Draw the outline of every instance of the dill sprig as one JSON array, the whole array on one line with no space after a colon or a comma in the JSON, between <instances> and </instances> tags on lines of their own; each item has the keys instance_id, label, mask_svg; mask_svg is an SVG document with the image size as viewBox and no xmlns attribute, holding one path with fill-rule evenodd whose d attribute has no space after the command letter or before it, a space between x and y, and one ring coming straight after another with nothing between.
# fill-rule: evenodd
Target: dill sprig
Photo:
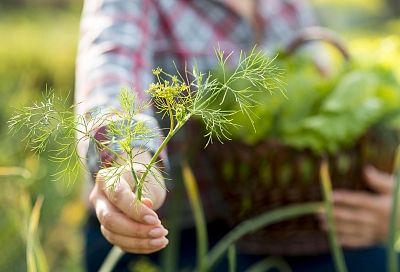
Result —
<instances>
[{"instance_id":1,"label":"dill sprig","mask_svg":"<svg viewBox=\"0 0 400 272\"><path fill-rule=\"evenodd\" d=\"M68 181L75 180L79 173L79 165L81 161L76 151L78 142L76 140L75 118L73 112L73 106L68 106L68 97L62 98L55 95L54 91L50 90L46 90L42 95L41 101L33 103L33 105L17 109L15 113L8 122L9 129L12 134L20 133L24 135L23 140L27 142L27 146L32 151L38 153L43 153L50 144L53 148L50 153L50 160L56 163L58 171L56 174L59 177L67 177Z\"/></svg>"},{"instance_id":2,"label":"dill sprig","mask_svg":"<svg viewBox=\"0 0 400 272\"><path fill-rule=\"evenodd\" d=\"M280 86L280 72L273 63L273 59L267 57L254 47L248 54L241 52L234 69L229 69L232 53L228 54L217 48L215 52L219 69L223 74L222 82L212 72L202 73L195 67L190 71L186 70L184 74L171 75L159 68L152 70L157 82L151 84L146 91L150 95L150 100L143 103L139 101L130 89L122 89L119 96L120 107L114 111L101 112L96 110L90 114L90 119L86 116L73 114L74 106L67 106L67 101L56 96L51 92L44 95L42 102L36 103L32 106L19 109L9 122L10 130L14 133L22 130L26 131L25 139L32 150L39 153L43 152L52 140L59 148L53 151L52 159L60 165L60 175L79 173L78 167L82 159L78 156L77 147L81 141L93 141L99 150L112 154L114 159L103 166L105 174L106 184L111 187L117 184L121 176L128 172L132 174L134 182L133 186L138 200L141 200L146 189L146 177L151 173L159 182L162 178L161 173L154 166L160 163L160 155L171 139L185 124L191 118L200 118L205 125L207 141L207 145L215 139L222 142L229 139L231 129L239 126L232 117L239 112L245 115L251 124L256 117L252 109L258 103L254 98L256 93L262 92L269 93ZM161 137L161 130L150 126L146 122L137 117L145 111L151 104L164 117L168 117L170 122L162 142L153 155L149 163L144 164L137 159L142 152L148 151L147 144L155 138ZM98 140L92 135L95 129L103 125L107 127L105 140ZM238 106L238 110L223 110L222 106L228 97L232 97ZM249 82L248 86L241 89L233 88L235 81L244 79Z\"/></svg>"}]
</instances>

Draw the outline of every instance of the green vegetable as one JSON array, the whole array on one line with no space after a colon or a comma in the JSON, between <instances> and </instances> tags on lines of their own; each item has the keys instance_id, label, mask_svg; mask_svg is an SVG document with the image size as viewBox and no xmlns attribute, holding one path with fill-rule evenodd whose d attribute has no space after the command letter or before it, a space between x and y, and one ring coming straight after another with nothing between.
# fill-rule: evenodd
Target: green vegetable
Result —
<instances>
[{"instance_id":1,"label":"green vegetable","mask_svg":"<svg viewBox=\"0 0 400 272\"><path fill-rule=\"evenodd\" d=\"M254 123L245 125L232 132L232 138L253 145L268 138L277 138L287 145L300 150L309 149L317 154L334 153L353 144L370 129L378 125L385 128L392 129L400 128L400 85L393 71L382 66L376 65L367 66L358 64L357 60L353 60L339 69L336 74L328 78L323 78L315 68L313 62L301 56L292 56L288 58L282 58L278 60L278 67L286 72L282 79L285 83L286 97L279 95L273 95L267 98L260 95L254 98L259 103L252 109L260 118L255 119ZM234 83L243 88L255 88L243 80ZM224 103L225 110L229 110L236 106L232 103ZM235 115L237 122L243 123L243 116ZM256 132L252 131L253 126Z\"/></svg>"}]
</instances>

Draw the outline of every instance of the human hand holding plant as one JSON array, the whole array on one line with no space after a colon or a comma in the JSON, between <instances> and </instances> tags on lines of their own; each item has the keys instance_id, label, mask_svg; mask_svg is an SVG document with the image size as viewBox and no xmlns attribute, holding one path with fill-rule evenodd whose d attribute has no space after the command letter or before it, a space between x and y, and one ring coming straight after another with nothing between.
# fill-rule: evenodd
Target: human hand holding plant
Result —
<instances>
[{"instance_id":1,"label":"human hand holding plant","mask_svg":"<svg viewBox=\"0 0 400 272\"><path fill-rule=\"evenodd\" d=\"M100 170L96 177L96 183L90 194L90 200L95 210L98 219L101 225L101 231L104 236L110 243L115 245L127 252L145 254L152 253L165 247L169 243L165 236L169 233L162 225L155 211L163 204L166 194L165 189L156 183L162 182L151 174L146 179L148 186L141 203L138 202L134 191L134 183L132 175L127 171L119 177L119 181L114 181L115 185L113 189L106 185L108 170ZM145 152L140 154L139 160L144 163L148 163L151 157L149 153ZM142 165L136 164L134 167L137 174L145 170Z\"/></svg>"}]
</instances>

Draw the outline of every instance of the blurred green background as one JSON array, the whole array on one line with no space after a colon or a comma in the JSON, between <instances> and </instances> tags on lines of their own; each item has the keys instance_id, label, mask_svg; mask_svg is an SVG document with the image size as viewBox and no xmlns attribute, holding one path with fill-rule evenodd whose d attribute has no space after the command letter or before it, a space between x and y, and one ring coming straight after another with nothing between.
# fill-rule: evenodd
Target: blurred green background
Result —
<instances>
[{"instance_id":1,"label":"blurred green background","mask_svg":"<svg viewBox=\"0 0 400 272\"><path fill-rule=\"evenodd\" d=\"M39 235L51 271L82 271L82 238L81 229L85 216L85 210L81 195L82 183L69 184L61 181L54 181L52 176L56 171L56 165L49 163L45 154L39 158L27 150L21 141L22 137L8 135L7 122L15 108L26 105L39 98L46 88L51 88L66 96L73 93L74 79L74 67L79 28L79 18L83 1L65 0L1 0L0 7L0 92L2 98L0 102L0 204L0 271L26 271L25 247L27 218L23 203L25 194L30 194L32 204L39 195L45 196L40 220ZM313 0L321 23L338 31L345 39L353 54L361 56L367 62L379 61L391 65L400 59L400 22L398 18L400 11L400 0L351 0L347 1L333 0ZM29 179L9 175L10 166L20 166L31 172Z\"/></svg>"},{"instance_id":2,"label":"blurred green background","mask_svg":"<svg viewBox=\"0 0 400 272\"><path fill-rule=\"evenodd\" d=\"M79 27L79 18L82 5L82 1L59 0L55 1L47 0L2 0L0 6L0 91L2 98L0 102L1 140L0 171L0 203L0 271L26 271L26 259L25 255L27 227L27 212L22 204L24 200L24 192L30 194L32 204L39 195L44 195L44 200L40 222L39 236L45 251L50 271L82 271L81 259L82 251L81 224L84 217L84 207L80 198L80 183L72 184L55 180L52 176L56 171L56 166L48 162L45 154L39 158L27 150L21 140L22 136L12 136L8 134L6 123L15 108L30 104L41 97L41 92L51 87L63 95L73 94L74 81L74 66ZM31 172L31 177L27 179L6 175L10 166L24 167Z\"/></svg>"}]
</instances>

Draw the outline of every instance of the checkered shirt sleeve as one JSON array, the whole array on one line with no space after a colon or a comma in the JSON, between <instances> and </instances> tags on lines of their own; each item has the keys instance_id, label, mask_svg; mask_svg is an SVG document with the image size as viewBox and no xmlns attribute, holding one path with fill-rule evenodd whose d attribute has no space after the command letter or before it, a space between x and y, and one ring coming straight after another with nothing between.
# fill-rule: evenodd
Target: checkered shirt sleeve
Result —
<instances>
[{"instance_id":1,"label":"checkered shirt sleeve","mask_svg":"<svg viewBox=\"0 0 400 272\"><path fill-rule=\"evenodd\" d=\"M78 50L75 99L78 106L78 114L113 111L119 107L117 98L122 87L133 89L138 100L143 101L148 99L147 95L143 90L147 88L152 81L151 69L153 65L153 41L158 25L158 17L155 13L153 1L149 0L105 0L101 1L93 0L86 0L84 5L81 23L81 35ZM105 159L111 156L103 153L107 152L93 148L94 143L90 143L87 155L89 172L95 173L101 165L106 166ZM157 123L149 108L145 115L137 116L141 121L145 120L150 127L155 128ZM154 153L162 141L161 136L148 141L145 147ZM103 140L106 128L98 128L93 133L97 140ZM131 145L139 147L144 143L134 142ZM165 152L161 156L165 158Z\"/></svg>"}]
</instances>

